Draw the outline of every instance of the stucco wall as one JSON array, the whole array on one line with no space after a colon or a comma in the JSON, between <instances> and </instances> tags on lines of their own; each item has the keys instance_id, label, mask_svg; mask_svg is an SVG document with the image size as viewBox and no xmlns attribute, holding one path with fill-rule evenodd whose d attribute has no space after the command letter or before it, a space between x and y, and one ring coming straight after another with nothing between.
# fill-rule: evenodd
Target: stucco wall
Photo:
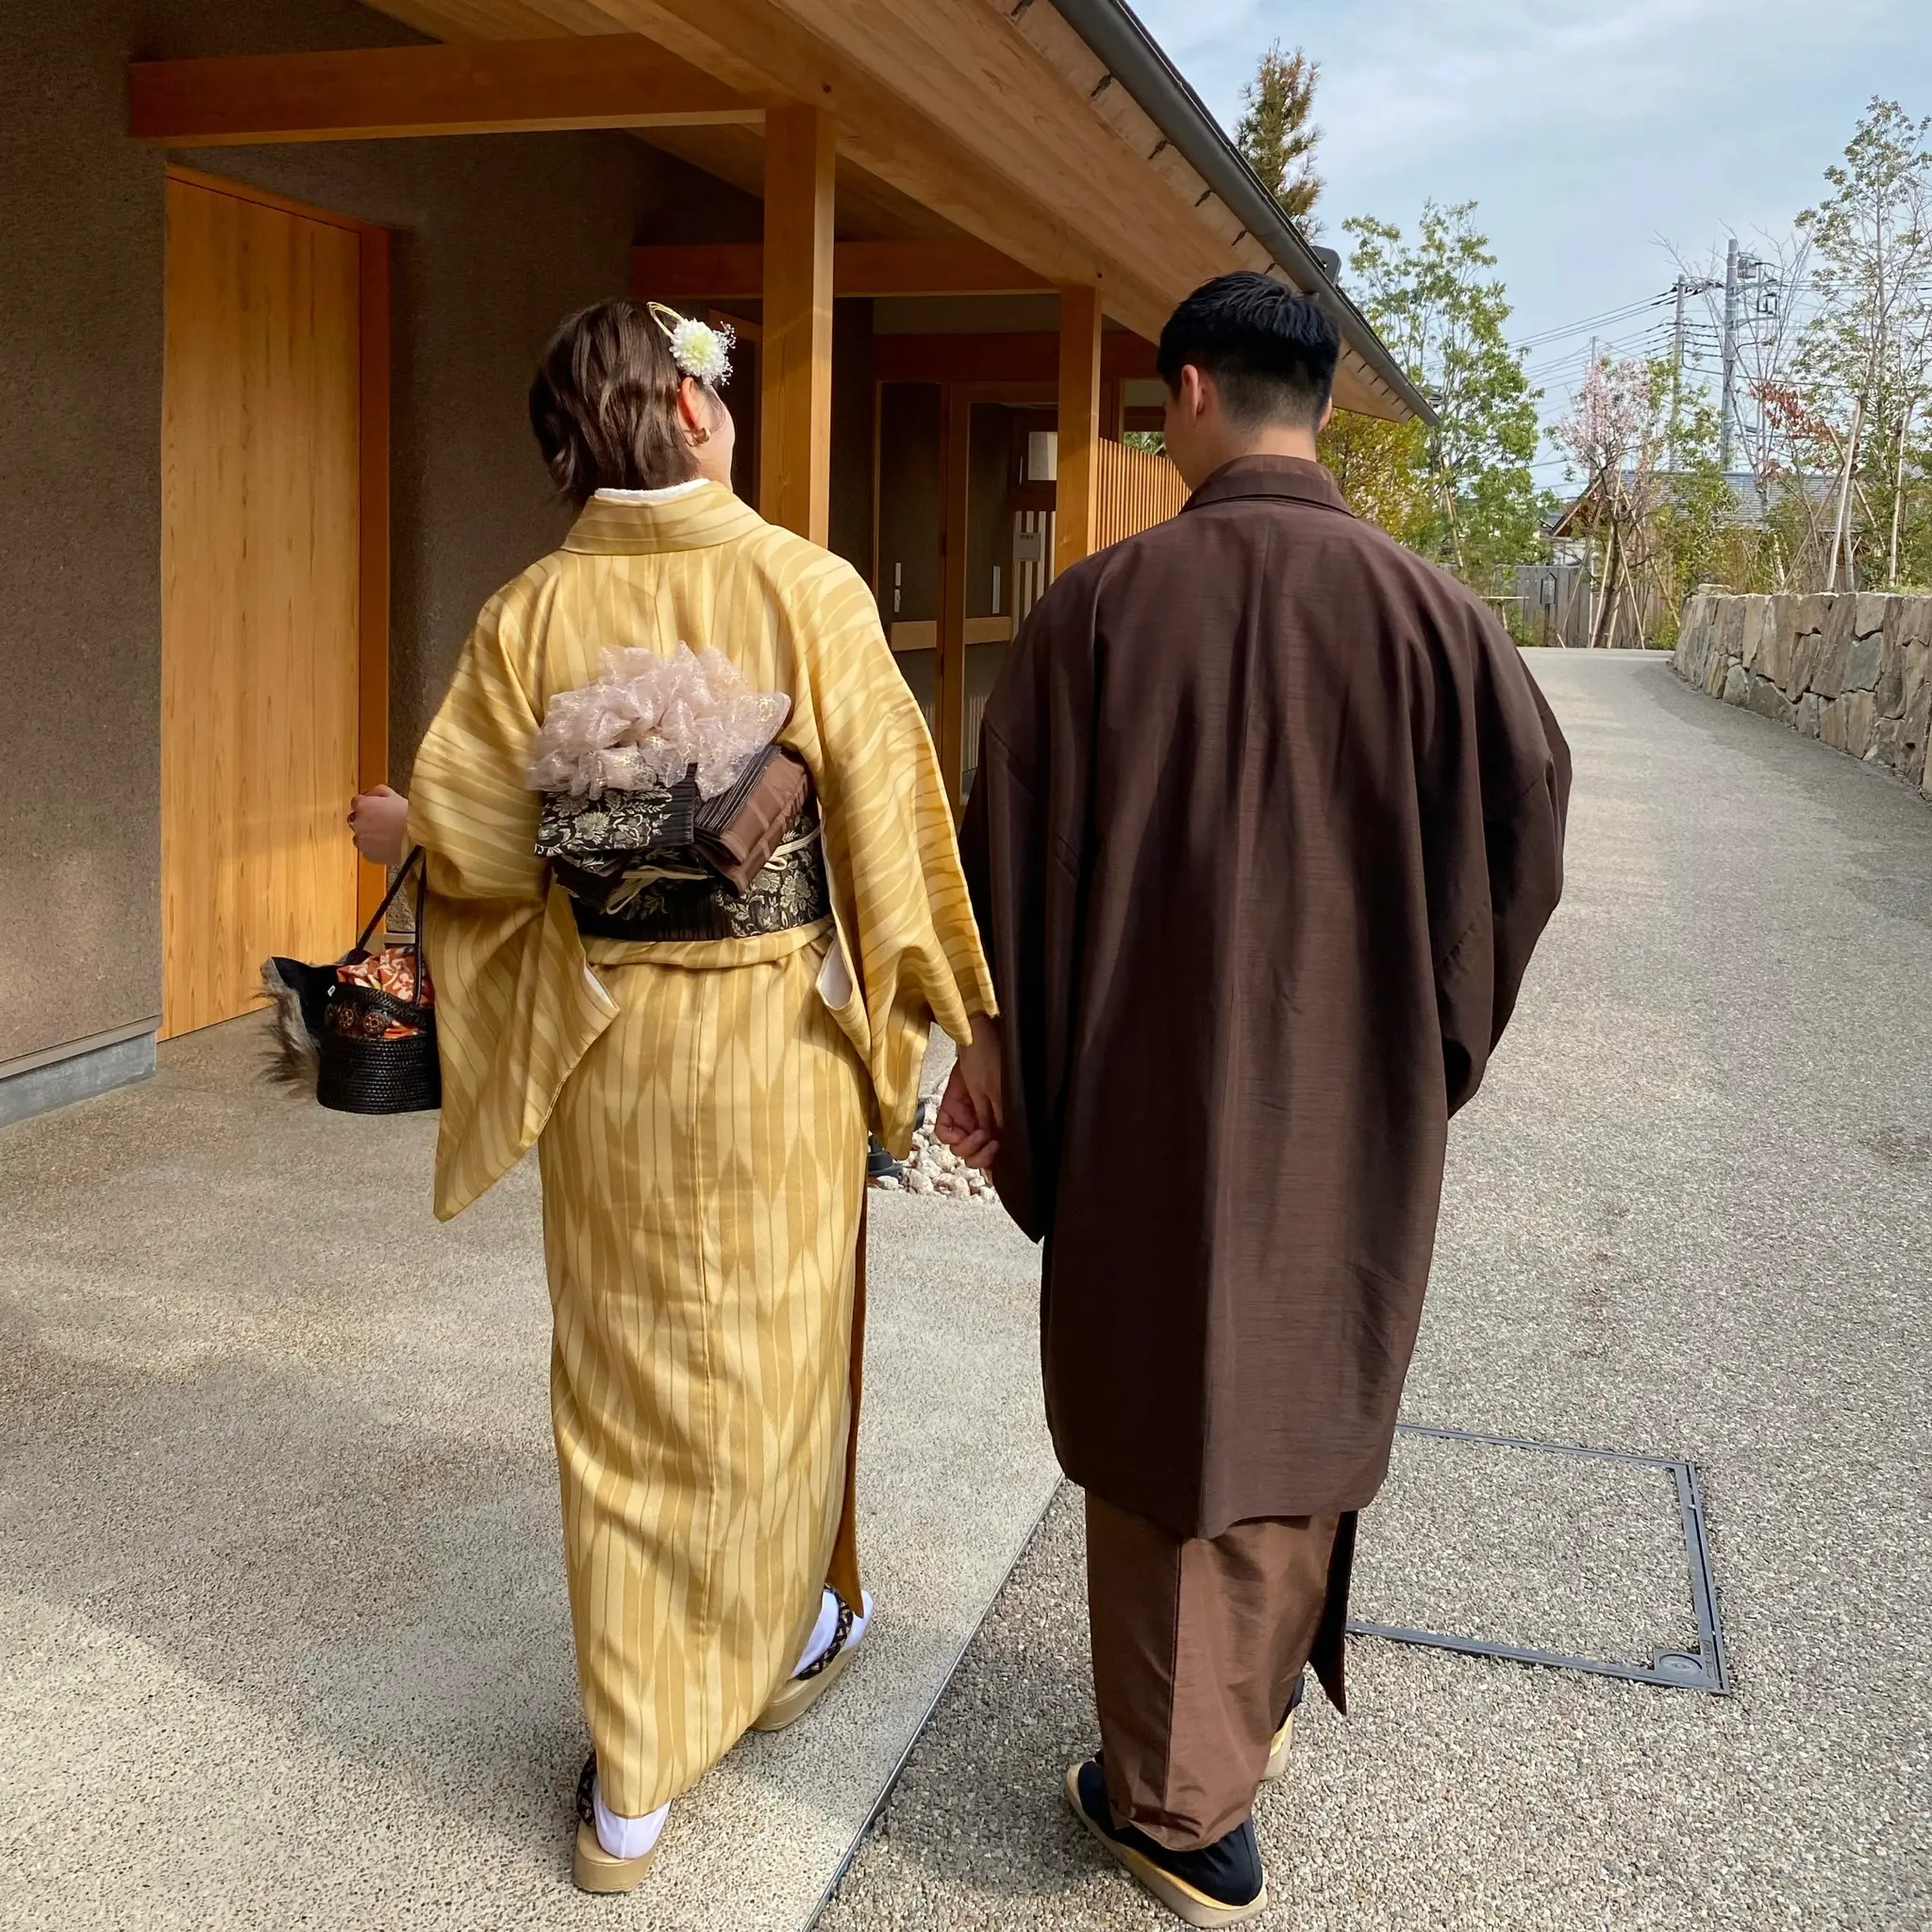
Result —
<instances>
[{"instance_id":1,"label":"stucco wall","mask_svg":"<svg viewBox=\"0 0 1932 1932\"><path fill-rule=\"evenodd\" d=\"M1686 601L1674 659L1678 674L1708 694L1745 708L1880 768L1932 795L1926 746L1932 734L1932 597L1845 592L1792 596L1696 595Z\"/></svg>"},{"instance_id":2,"label":"stucco wall","mask_svg":"<svg viewBox=\"0 0 1932 1932\"><path fill-rule=\"evenodd\" d=\"M12 0L0 10L0 228L8 247L0 286L0 364L8 373L0 462L0 1063L148 1019L158 1010L158 497L164 158L125 135L126 59L392 42L413 38L393 21L341 0ZM523 401L535 355L549 329L573 306L623 290L633 240L757 239L757 204L625 135L597 133L205 151L177 158L201 169L332 208L393 229L392 777L401 783L474 611L496 586L555 541L564 524L530 442Z\"/></svg>"}]
</instances>

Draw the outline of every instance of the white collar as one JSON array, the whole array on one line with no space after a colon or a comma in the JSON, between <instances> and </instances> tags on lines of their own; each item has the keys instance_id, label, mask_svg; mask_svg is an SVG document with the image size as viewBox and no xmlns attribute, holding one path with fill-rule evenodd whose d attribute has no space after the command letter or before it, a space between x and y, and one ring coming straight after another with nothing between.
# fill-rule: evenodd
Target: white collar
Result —
<instances>
[{"instance_id":1,"label":"white collar","mask_svg":"<svg viewBox=\"0 0 1932 1932\"><path fill-rule=\"evenodd\" d=\"M602 488L593 492L597 500L634 506L661 504L686 496L705 488L708 479L699 476L675 485L648 490L628 490Z\"/></svg>"}]
</instances>

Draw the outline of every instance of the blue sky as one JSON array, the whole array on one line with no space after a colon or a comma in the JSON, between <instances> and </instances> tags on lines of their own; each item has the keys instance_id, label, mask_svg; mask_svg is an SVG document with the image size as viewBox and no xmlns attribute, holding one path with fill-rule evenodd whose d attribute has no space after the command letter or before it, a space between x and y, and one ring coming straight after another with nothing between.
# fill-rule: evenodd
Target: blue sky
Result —
<instances>
[{"instance_id":1,"label":"blue sky","mask_svg":"<svg viewBox=\"0 0 1932 1932\"><path fill-rule=\"evenodd\" d=\"M1327 242L1347 214L1371 211L1408 228L1424 199L1475 200L1516 308L1511 328L1526 338L1666 290L1676 273L1664 243L1700 257L1730 232L1780 231L1812 200L1873 92L1899 99L1913 114L1932 114L1932 7L1921 0L1632 0L1621 4L1482 0L1131 0L1143 21L1210 107L1231 128L1243 82L1271 41L1303 46L1324 68L1316 101ZM1579 369L1588 350L1588 334L1533 352L1540 369L1573 346ZM1574 376L1551 375L1546 415Z\"/></svg>"}]
</instances>

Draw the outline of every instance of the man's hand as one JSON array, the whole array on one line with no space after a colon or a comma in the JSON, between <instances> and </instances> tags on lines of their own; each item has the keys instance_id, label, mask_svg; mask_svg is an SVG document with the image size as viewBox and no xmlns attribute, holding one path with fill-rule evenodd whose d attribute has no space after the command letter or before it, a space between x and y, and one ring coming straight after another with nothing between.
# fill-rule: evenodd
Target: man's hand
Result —
<instances>
[{"instance_id":1,"label":"man's hand","mask_svg":"<svg viewBox=\"0 0 1932 1932\"><path fill-rule=\"evenodd\" d=\"M972 1039L958 1047L958 1060L946 1087L936 1122L938 1137L970 1166L990 1170L996 1156L1003 1124L1000 1041L997 1021L983 1015L974 1017Z\"/></svg>"},{"instance_id":2,"label":"man's hand","mask_svg":"<svg viewBox=\"0 0 1932 1932\"><path fill-rule=\"evenodd\" d=\"M346 821L362 858L384 866L397 866L406 856L408 800L386 785L378 785L353 798Z\"/></svg>"}]
</instances>

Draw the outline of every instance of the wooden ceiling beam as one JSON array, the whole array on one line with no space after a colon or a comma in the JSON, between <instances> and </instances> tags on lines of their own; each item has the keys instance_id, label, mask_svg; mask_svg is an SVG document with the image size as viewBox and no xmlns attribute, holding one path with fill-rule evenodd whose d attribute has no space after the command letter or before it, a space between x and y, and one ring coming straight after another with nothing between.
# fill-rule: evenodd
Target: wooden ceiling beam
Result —
<instances>
[{"instance_id":1,"label":"wooden ceiling beam","mask_svg":"<svg viewBox=\"0 0 1932 1932\"><path fill-rule=\"evenodd\" d=\"M1101 288L1106 313L1145 333L1156 332L1176 299L1201 281L1238 264L1226 244L1174 189L1120 137L987 0L923 0L914 8L888 0L596 0L603 12L725 77L741 79L754 59L766 78L818 96L840 118L841 148L868 170L1058 283L1090 282ZM1061 245L1043 247L1000 230L1024 213L1050 222Z\"/></svg>"},{"instance_id":2,"label":"wooden ceiling beam","mask_svg":"<svg viewBox=\"0 0 1932 1932\"><path fill-rule=\"evenodd\" d=\"M971 241L942 242L840 242L834 249L834 290L840 297L1049 292L1055 284L988 245ZM748 299L759 296L763 284L762 248L756 242L638 246L631 251L631 290L636 296L671 301L700 298Z\"/></svg>"},{"instance_id":3,"label":"wooden ceiling beam","mask_svg":"<svg viewBox=\"0 0 1932 1932\"><path fill-rule=\"evenodd\" d=\"M129 67L130 131L139 139L171 148L591 128L632 128L761 122L767 97L754 97L648 41L627 34L132 63Z\"/></svg>"},{"instance_id":4,"label":"wooden ceiling beam","mask_svg":"<svg viewBox=\"0 0 1932 1932\"><path fill-rule=\"evenodd\" d=\"M878 381L1031 383L1058 384L1060 363L1060 337L1050 332L949 334L874 334L872 343L873 375ZM1155 376L1156 344L1125 329L1108 329L1101 338L1100 374L1103 379L1138 379Z\"/></svg>"},{"instance_id":5,"label":"wooden ceiling beam","mask_svg":"<svg viewBox=\"0 0 1932 1932\"><path fill-rule=\"evenodd\" d=\"M649 38L748 98L782 95L836 116L842 157L869 178L1055 283L1098 286L1107 315L1151 338L1179 298L1204 279L1239 266L1269 268L1268 255L1051 8L1000 0L372 0L372 4L429 29L487 35L528 33L532 6L571 31L594 31L598 22ZM1337 375L1337 402L1374 414L1401 413L1387 387L1351 348ZM729 130L667 135L665 144L740 138Z\"/></svg>"},{"instance_id":6,"label":"wooden ceiling beam","mask_svg":"<svg viewBox=\"0 0 1932 1932\"><path fill-rule=\"evenodd\" d=\"M1084 208L1068 203L1066 178L1048 170L1031 177L994 160L962 131L968 125L896 90L862 60L838 49L797 18L795 0L596 0L614 24L646 35L733 86L786 89L797 100L821 107L838 117L841 151L875 177L1053 283L1090 282L1101 288L1106 312L1131 326L1157 330L1173 304L1154 281L1087 227ZM940 82L930 48L919 61L923 76Z\"/></svg>"}]
</instances>

